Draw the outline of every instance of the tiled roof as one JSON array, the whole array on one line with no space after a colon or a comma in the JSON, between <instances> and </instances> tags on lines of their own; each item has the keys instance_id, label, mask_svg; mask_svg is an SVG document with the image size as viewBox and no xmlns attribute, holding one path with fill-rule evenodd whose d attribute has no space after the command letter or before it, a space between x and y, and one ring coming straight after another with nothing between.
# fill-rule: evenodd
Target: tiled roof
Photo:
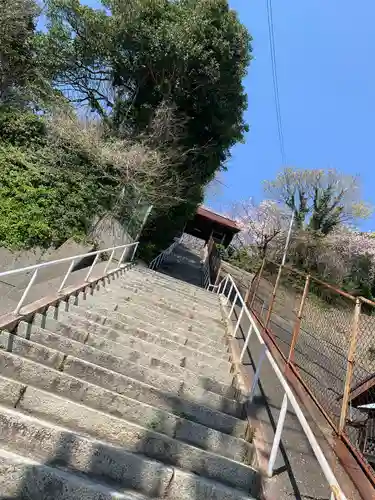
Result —
<instances>
[{"instance_id":1,"label":"tiled roof","mask_svg":"<svg viewBox=\"0 0 375 500\"><path fill-rule=\"evenodd\" d=\"M199 215L224 226L231 229L235 232L239 232L241 230L240 229L236 223L236 222L223 215L217 213L205 207L201 206L197 208L197 215Z\"/></svg>"}]
</instances>

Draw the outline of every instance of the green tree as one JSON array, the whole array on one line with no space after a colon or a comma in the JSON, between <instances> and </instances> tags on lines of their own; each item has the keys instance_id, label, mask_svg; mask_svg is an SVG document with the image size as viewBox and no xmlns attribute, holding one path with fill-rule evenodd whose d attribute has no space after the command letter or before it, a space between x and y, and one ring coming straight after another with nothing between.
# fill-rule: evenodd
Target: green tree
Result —
<instances>
[{"instance_id":1,"label":"green tree","mask_svg":"<svg viewBox=\"0 0 375 500\"><path fill-rule=\"evenodd\" d=\"M32 0L15 0L11 2L7 0L0 0L0 10L1 14L0 27L0 102L7 102L14 98L21 88L23 88L30 83L30 76L33 72L33 39L35 26L35 22L38 12L36 3Z\"/></svg>"},{"instance_id":2,"label":"green tree","mask_svg":"<svg viewBox=\"0 0 375 500\"><path fill-rule=\"evenodd\" d=\"M41 36L40 45L44 51L44 60L50 61L49 71L56 85L72 102L87 106L101 117L110 127L110 133L121 137L146 133L157 109L164 102L173 108L177 130L173 128L169 131L172 144L178 134L178 145L184 153L179 164L171 168L187 181L182 198L186 200L172 212L155 207L155 216L148 228L148 237L163 236L164 241L173 225L182 227L187 217L192 214L203 196L204 186L213 179L217 171L224 168L232 146L242 139L247 127L243 120L243 113L248 103L242 83L250 58L250 36L233 11L229 9L227 0L137 0L130 2L119 0L103 0L103 10L95 10L80 4L78 0L50 0L48 4L48 34Z\"/></svg>"},{"instance_id":3,"label":"green tree","mask_svg":"<svg viewBox=\"0 0 375 500\"><path fill-rule=\"evenodd\" d=\"M276 199L286 204L295 214L296 229L309 229L326 235L332 231L341 224L352 222L357 219L368 217L371 212L370 208L361 199L361 192L358 178L340 173L335 170L307 170L286 168L278 174L275 180L266 182L266 191Z\"/></svg>"},{"instance_id":4,"label":"green tree","mask_svg":"<svg viewBox=\"0 0 375 500\"><path fill-rule=\"evenodd\" d=\"M0 105L16 106L21 107L31 106L36 108L56 100L49 79L45 74L44 60L38 46L38 37L35 29L40 10L35 0L0 0Z\"/></svg>"}]
</instances>

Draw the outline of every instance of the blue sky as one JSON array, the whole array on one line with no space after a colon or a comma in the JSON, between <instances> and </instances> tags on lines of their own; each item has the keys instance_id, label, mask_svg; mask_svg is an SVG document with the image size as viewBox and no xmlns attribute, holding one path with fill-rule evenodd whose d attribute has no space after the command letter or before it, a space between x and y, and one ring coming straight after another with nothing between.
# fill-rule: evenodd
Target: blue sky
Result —
<instances>
[{"instance_id":1,"label":"blue sky","mask_svg":"<svg viewBox=\"0 0 375 500\"><path fill-rule=\"evenodd\" d=\"M362 0L356 3L348 0L273 0L273 11L280 98L287 161L288 165L300 168L333 168L348 174L359 174L362 181L364 199L375 204L375 142L374 138L375 104L375 65L372 57L375 52L375 0ZM227 172L222 175L224 185L214 197L208 197L207 203L216 210L224 211L235 201L252 197L259 201L264 197L262 182L267 179L272 179L282 167L277 133L268 34L266 0L229 0L231 7L238 11L240 19L248 28L253 37L253 60L244 83L248 94L249 106L245 116L250 128L245 144L234 146ZM375 230L375 216L361 224L361 228ZM97 6L101 3L96 0L83 0L89 6Z\"/></svg>"},{"instance_id":2,"label":"blue sky","mask_svg":"<svg viewBox=\"0 0 375 500\"><path fill-rule=\"evenodd\" d=\"M302 168L333 168L349 174L359 174L363 184L363 193L366 200L375 204L375 142L374 138L375 102L375 68L373 60L375 49L375 2L371 0L356 2L345 0L273 0L273 12L280 99L287 162L291 166ZM240 19L249 29L253 37L253 59L244 85L248 93L249 107L245 117L251 128L244 145L237 145L233 150L233 156L228 165L228 171L221 176L224 184L219 195L207 200L208 205L221 211L233 201L253 196L258 200L263 198L262 181L273 178L282 166L278 142L273 92L266 6L266 0L230 0L231 7L238 11ZM365 229L375 229L375 216L360 225Z\"/></svg>"}]
</instances>

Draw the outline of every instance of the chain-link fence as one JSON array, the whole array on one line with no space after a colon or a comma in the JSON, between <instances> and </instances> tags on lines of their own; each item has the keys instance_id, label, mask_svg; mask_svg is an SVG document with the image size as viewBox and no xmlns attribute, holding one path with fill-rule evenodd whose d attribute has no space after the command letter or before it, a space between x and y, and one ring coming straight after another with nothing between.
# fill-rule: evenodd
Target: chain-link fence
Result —
<instances>
[{"instance_id":1,"label":"chain-link fence","mask_svg":"<svg viewBox=\"0 0 375 500\"><path fill-rule=\"evenodd\" d=\"M264 261L261 269L250 287L248 304L261 320L263 326L271 335L287 361L293 367L330 420L339 435L346 434L352 444L368 464L375 468L375 303L361 297L355 297L329 284L286 266L281 266L271 261Z\"/></svg>"},{"instance_id":2,"label":"chain-link fence","mask_svg":"<svg viewBox=\"0 0 375 500\"><path fill-rule=\"evenodd\" d=\"M343 400L346 407L345 431L354 446L359 449L369 463L375 468L375 303L361 298L359 306L358 319L352 333L352 370L351 381L347 401Z\"/></svg>"},{"instance_id":3,"label":"chain-link fence","mask_svg":"<svg viewBox=\"0 0 375 500\"><path fill-rule=\"evenodd\" d=\"M292 355L292 360L299 371L301 377L306 383L317 400L325 410L337 428L339 428L341 409L341 405L346 377L347 361L351 336L351 327L354 310L355 300L346 297L327 289L325 285L311 278L308 292L302 308L300 329Z\"/></svg>"}]
</instances>

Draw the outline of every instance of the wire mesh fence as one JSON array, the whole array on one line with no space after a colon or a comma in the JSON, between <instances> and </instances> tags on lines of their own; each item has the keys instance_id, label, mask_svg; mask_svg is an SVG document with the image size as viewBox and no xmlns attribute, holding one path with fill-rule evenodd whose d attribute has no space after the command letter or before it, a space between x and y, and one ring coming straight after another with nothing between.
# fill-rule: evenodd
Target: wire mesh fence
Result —
<instances>
[{"instance_id":1,"label":"wire mesh fence","mask_svg":"<svg viewBox=\"0 0 375 500\"><path fill-rule=\"evenodd\" d=\"M309 291L303 306L300 329L292 356L292 360L299 371L301 377L306 383L315 397L325 410L337 428L339 428L342 401L347 369L347 359L351 336L351 327L355 301L337 294L332 297L325 286L312 280Z\"/></svg>"},{"instance_id":2,"label":"wire mesh fence","mask_svg":"<svg viewBox=\"0 0 375 500\"><path fill-rule=\"evenodd\" d=\"M249 292L249 303L252 309L262 321L263 327L269 331L288 363L292 364L302 380L330 420L339 435L344 433L368 465L375 467L375 303L361 297L355 297L329 284L286 266L281 266L273 262L265 261L259 274Z\"/></svg>"},{"instance_id":3,"label":"wire mesh fence","mask_svg":"<svg viewBox=\"0 0 375 500\"><path fill-rule=\"evenodd\" d=\"M369 463L375 468L375 304L362 298L357 331L355 333L353 352L353 368L349 393L346 405L346 409L345 432L354 446L359 449Z\"/></svg>"}]
</instances>

